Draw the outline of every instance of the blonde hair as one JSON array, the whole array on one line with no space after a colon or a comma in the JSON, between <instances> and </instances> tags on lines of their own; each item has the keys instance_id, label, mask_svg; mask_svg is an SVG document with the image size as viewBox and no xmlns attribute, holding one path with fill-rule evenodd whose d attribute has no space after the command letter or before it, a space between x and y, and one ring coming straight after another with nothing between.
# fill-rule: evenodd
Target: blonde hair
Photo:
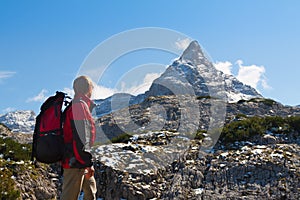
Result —
<instances>
[{"instance_id":1,"label":"blonde hair","mask_svg":"<svg viewBox=\"0 0 300 200\"><path fill-rule=\"evenodd\" d=\"M93 83L89 77L85 76L80 76L76 78L73 83L73 87L75 94L79 94L79 93L87 95L85 94L88 94L93 88Z\"/></svg>"}]
</instances>

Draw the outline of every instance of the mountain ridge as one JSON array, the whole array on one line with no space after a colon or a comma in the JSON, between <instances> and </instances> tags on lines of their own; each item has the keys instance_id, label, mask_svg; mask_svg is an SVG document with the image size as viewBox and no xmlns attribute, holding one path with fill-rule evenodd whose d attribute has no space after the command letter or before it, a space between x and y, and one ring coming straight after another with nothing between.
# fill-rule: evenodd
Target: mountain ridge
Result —
<instances>
[{"instance_id":1,"label":"mountain ridge","mask_svg":"<svg viewBox=\"0 0 300 200\"><path fill-rule=\"evenodd\" d=\"M18 111L9 112L0 116L0 123L4 124L6 126L13 132L32 133L33 133L34 128L35 124L36 113L35 115L34 111L28 110L16 110Z\"/></svg>"},{"instance_id":2,"label":"mountain ridge","mask_svg":"<svg viewBox=\"0 0 300 200\"><path fill-rule=\"evenodd\" d=\"M209 61L198 42L194 39L183 52L181 56L168 66L164 73L158 78L154 80L148 91L142 94L135 96L123 93L118 96L123 98L113 98L117 95L115 94L103 100L96 100L99 104L96 109L97 116L100 117L117 109L121 109L137 103L139 103L151 96L176 95L184 95L186 94L196 96L211 96L215 98L218 98L230 103L237 102L242 99L244 100L248 100L252 98L264 98L255 89L248 85L244 84L232 75L225 74L214 67L213 63ZM114 109L110 108L112 104L116 105ZM105 106L104 110L102 106Z\"/></svg>"}]
</instances>

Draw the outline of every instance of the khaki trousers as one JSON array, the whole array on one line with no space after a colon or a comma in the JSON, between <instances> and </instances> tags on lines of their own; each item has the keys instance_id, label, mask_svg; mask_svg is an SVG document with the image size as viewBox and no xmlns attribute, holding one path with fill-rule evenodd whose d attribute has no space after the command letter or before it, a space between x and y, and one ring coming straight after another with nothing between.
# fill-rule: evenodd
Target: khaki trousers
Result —
<instances>
[{"instance_id":1,"label":"khaki trousers","mask_svg":"<svg viewBox=\"0 0 300 200\"><path fill-rule=\"evenodd\" d=\"M77 200L80 194L81 190L83 190L84 194L84 200L96 200L96 193L97 189L96 186L96 182L94 176L89 179L85 179L84 176L84 169L80 169L72 168L70 169L64 169L63 176L63 185L62 189L61 200Z\"/></svg>"}]
</instances>

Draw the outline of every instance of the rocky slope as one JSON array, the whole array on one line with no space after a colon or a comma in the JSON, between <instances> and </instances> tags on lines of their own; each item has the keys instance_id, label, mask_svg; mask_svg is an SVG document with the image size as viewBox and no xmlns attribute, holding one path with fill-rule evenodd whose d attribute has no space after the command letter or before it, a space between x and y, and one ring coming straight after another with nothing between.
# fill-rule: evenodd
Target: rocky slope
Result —
<instances>
[{"instance_id":1,"label":"rocky slope","mask_svg":"<svg viewBox=\"0 0 300 200\"><path fill-rule=\"evenodd\" d=\"M299 134L291 143L283 142L277 143L273 140L263 139L259 142L255 142L245 141L232 143L232 148L226 149L215 149L215 153L207 154L200 151L202 143L200 140L193 140L188 142L179 137L177 133L165 132L161 131L150 134L138 135L127 144L120 144L99 146L96 152L98 160L96 167L96 173L99 195L105 199L181 199L298 199L300 192L300 164L299 159L300 141ZM180 153L175 151L174 145L180 142L184 142L187 148ZM166 145L173 140L177 141L171 146Z\"/></svg>"},{"instance_id":2,"label":"rocky slope","mask_svg":"<svg viewBox=\"0 0 300 200\"><path fill-rule=\"evenodd\" d=\"M185 135L174 130L162 130L158 131L149 131L133 135L127 143L106 144L95 146L93 153L96 159L95 163L98 192L98 198L115 200L124 199L132 200L139 199L271 199L298 199L300 192L300 170L299 153L300 137L298 132L291 133L283 135L268 133L247 141L238 141L225 145L221 139L210 153L201 150L206 140L189 138ZM27 160L16 160L10 159L4 154L0 153L1 172L12 171L10 180L14 180L16 189L20 192L22 199L57 199L61 190L61 179L59 175L59 166L37 165L33 165ZM252 107L259 106L262 110L264 103L256 102L249 108L248 103L244 102L239 104L233 104L227 105L233 110L238 107L242 110L247 109L250 113ZM6 127L0 125L1 138L12 138L15 134L10 132ZM269 114L284 114L292 108L285 108L278 111L270 111ZM29 135L23 133L24 137ZM17 137L16 140L23 137Z\"/></svg>"},{"instance_id":3,"label":"rocky slope","mask_svg":"<svg viewBox=\"0 0 300 200\"><path fill-rule=\"evenodd\" d=\"M135 133L142 133L146 131L161 130L178 131L183 133L187 133L191 130L206 130L214 128L223 127L223 125L230 122L235 119L235 116L241 114L248 116L279 116L283 117L300 115L300 107L295 107L285 106L273 100L260 98L246 101L247 100L242 100L236 103L228 103L222 102L218 99L203 97L198 97L195 99L186 98L173 95L171 96L150 97L146 99L141 104L137 104L132 106L104 116L98 119L96 122L98 133L97 141L103 143L124 133L134 134Z\"/></svg>"},{"instance_id":4,"label":"rocky slope","mask_svg":"<svg viewBox=\"0 0 300 200\"><path fill-rule=\"evenodd\" d=\"M50 199L54 199L58 196L60 185L58 172L54 169L58 167L51 168L50 166L38 163L36 164L31 163L30 159L31 151L31 145L27 142L31 142L32 136L28 134L20 133L13 133L5 126L0 124L0 174L1 178L0 189L0 199L26 199L31 200Z\"/></svg>"},{"instance_id":5,"label":"rocky slope","mask_svg":"<svg viewBox=\"0 0 300 200\"><path fill-rule=\"evenodd\" d=\"M298 132L285 135L275 134L268 132L249 141L234 142L226 145L220 139L210 152L203 151L206 142L211 142L211 138L206 136L202 140L196 139L197 135L186 134L185 130L192 126L197 126L198 130L208 130L212 117L212 106L221 100L204 96L198 96L195 100L200 113L199 122L194 121L188 123L182 119L182 113L190 113L190 110L184 110L190 106L182 106L183 99L178 100L178 96L168 95L169 96L150 97L141 103L102 117L97 122L100 135L98 142L102 143L109 142L113 138L125 133L129 133L134 136L125 144L107 144L97 147L94 153L97 158L97 173L98 189L100 196L106 199L240 199L298 199L300 192L300 175L299 148L300 140ZM270 99L257 98L249 100L242 100L235 103L222 104L225 108L224 125L240 120L236 116L253 117L281 116L279 117L300 116L300 109L296 107L285 106ZM154 114L157 110L161 118L155 118L153 125ZM275 126L269 130L279 130Z\"/></svg>"}]
</instances>

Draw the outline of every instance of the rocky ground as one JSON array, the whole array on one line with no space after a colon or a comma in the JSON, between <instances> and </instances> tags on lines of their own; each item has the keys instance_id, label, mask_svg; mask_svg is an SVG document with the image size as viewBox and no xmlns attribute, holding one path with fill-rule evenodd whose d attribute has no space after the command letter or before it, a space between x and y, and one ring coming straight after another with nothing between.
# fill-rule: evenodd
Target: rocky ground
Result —
<instances>
[{"instance_id":1,"label":"rocky ground","mask_svg":"<svg viewBox=\"0 0 300 200\"><path fill-rule=\"evenodd\" d=\"M35 164L30 161L30 152L31 154L30 146L32 146L27 143L32 141L32 135L28 134L18 133L12 133L6 126L0 125L0 139L4 139L0 143L0 172L1 176L0 191L0 199L16 199L16 197L9 196L12 191L6 191L6 188L10 188L15 190L20 193L20 199L34 200L47 199L54 199L58 196L59 192L58 188L60 188L60 177L58 171L59 167L55 166L51 166L39 163L35 163ZM17 150L20 145L24 151L23 157L17 156L15 155ZM5 139L12 139L18 143L14 143L10 142ZM5 150L9 148L9 153Z\"/></svg>"},{"instance_id":2,"label":"rocky ground","mask_svg":"<svg viewBox=\"0 0 300 200\"><path fill-rule=\"evenodd\" d=\"M220 145L210 153L201 152L201 140L189 140L175 132L163 131L158 131L145 134L136 135L127 143L101 145L94 149L97 160L95 164L98 193L98 198L109 199L126 199L130 200L135 199L299 199L300 189L300 158L299 135L295 141L288 138L265 137L255 142L236 142L227 147ZM61 190L61 178L59 174L59 166L49 166L41 164L34 165L27 161L4 161L9 168L15 168L12 178L21 194L21 199L57 199Z\"/></svg>"},{"instance_id":3,"label":"rocky ground","mask_svg":"<svg viewBox=\"0 0 300 200\"><path fill-rule=\"evenodd\" d=\"M16 187L20 192L21 196L21 199L33 200L52 199L56 199L59 193L60 193L57 189L60 184L59 181L59 177L58 173L48 166L42 165L36 166L32 166L30 162L25 162L24 164L27 169L21 172L17 173L15 177Z\"/></svg>"},{"instance_id":4,"label":"rocky ground","mask_svg":"<svg viewBox=\"0 0 300 200\"><path fill-rule=\"evenodd\" d=\"M233 143L230 149L217 149L212 153L201 152L201 142L196 140L181 143L180 148L167 148L161 149L160 145L153 146L153 144L162 144L162 141L178 137L178 134L173 135L169 132L157 132L150 137L146 134L141 136L128 144L118 144L106 146L102 146L98 148L98 160L96 168L96 175L98 183L98 195L106 199L222 199L298 199L300 192L300 180L299 141L293 141L296 143L276 143L272 140L260 140L264 143L242 142ZM152 144L152 148L146 148L149 144L149 138ZM181 148L183 143L189 147L185 149Z\"/></svg>"}]
</instances>

